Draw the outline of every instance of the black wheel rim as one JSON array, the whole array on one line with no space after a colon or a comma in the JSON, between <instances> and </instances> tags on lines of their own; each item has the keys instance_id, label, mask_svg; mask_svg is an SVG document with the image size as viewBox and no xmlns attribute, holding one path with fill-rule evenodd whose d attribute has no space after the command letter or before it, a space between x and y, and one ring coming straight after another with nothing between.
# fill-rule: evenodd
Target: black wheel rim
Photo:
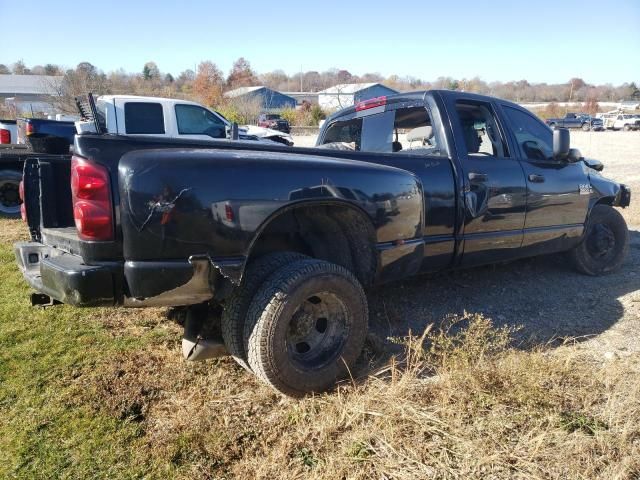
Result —
<instances>
[{"instance_id":1,"label":"black wheel rim","mask_svg":"<svg viewBox=\"0 0 640 480\"><path fill-rule=\"evenodd\" d=\"M0 211L4 213L8 213L12 214L19 213L20 209L19 186L15 181L0 180Z\"/></svg>"},{"instance_id":2,"label":"black wheel rim","mask_svg":"<svg viewBox=\"0 0 640 480\"><path fill-rule=\"evenodd\" d=\"M605 224L595 224L591 229L587 238L586 243L588 253L593 259L601 261L609 260L615 253L616 240L615 235L609 226Z\"/></svg>"},{"instance_id":3,"label":"black wheel rim","mask_svg":"<svg viewBox=\"0 0 640 480\"><path fill-rule=\"evenodd\" d=\"M298 367L304 370L320 369L334 362L342 351L345 344L348 331L348 310L340 298L332 292L318 292L308 297L298 307L291 318L287 331L287 351L290 358Z\"/></svg>"}]
</instances>

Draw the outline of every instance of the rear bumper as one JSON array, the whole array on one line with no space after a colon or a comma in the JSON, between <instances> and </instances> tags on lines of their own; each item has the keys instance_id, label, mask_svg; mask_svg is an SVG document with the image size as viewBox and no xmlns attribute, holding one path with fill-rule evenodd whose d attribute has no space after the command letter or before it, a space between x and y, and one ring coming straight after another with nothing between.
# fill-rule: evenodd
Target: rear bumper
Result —
<instances>
[{"instance_id":1,"label":"rear bumper","mask_svg":"<svg viewBox=\"0 0 640 480\"><path fill-rule=\"evenodd\" d=\"M117 304L116 279L122 277L122 268L116 264L94 266L84 265L81 257L65 253L61 251L36 242L19 242L14 245L14 251L18 265L26 281L33 289L63 303L78 306L99 306L112 305Z\"/></svg>"},{"instance_id":2,"label":"rear bumper","mask_svg":"<svg viewBox=\"0 0 640 480\"><path fill-rule=\"evenodd\" d=\"M14 245L14 251L18 265L26 281L33 289L60 302L81 307L122 305L133 307L160 306L176 306L196 304L212 299L214 293L214 287L219 277L218 271L212 268L209 258L192 257L186 261L138 262L114 262L91 265L84 264L82 257L36 242L19 242Z\"/></svg>"}]
</instances>

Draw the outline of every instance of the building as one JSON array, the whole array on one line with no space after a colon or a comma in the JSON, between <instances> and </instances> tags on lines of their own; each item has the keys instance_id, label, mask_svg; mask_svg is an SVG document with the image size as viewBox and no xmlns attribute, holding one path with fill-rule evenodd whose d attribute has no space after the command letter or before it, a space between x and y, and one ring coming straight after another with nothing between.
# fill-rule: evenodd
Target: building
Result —
<instances>
[{"instance_id":1,"label":"building","mask_svg":"<svg viewBox=\"0 0 640 480\"><path fill-rule=\"evenodd\" d=\"M282 92L283 94L291 97L296 100L296 105L299 106L306 102L312 104L318 104L318 92Z\"/></svg>"},{"instance_id":2,"label":"building","mask_svg":"<svg viewBox=\"0 0 640 480\"><path fill-rule=\"evenodd\" d=\"M16 108L18 113L24 112L51 113L55 110L52 104L53 99L57 96L62 82L63 76L27 75L22 75L2 74L0 77L0 101L6 105Z\"/></svg>"},{"instance_id":3,"label":"building","mask_svg":"<svg viewBox=\"0 0 640 480\"><path fill-rule=\"evenodd\" d=\"M295 108L296 104L296 99L284 94L263 86L254 86L250 87L243 87L226 92L224 96L228 98L245 99L248 101L258 101L263 111L275 111L287 108Z\"/></svg>"},{"instance_id":4,"label":"building","mask_svg":"<svg viewBox=\"0 0 640 480\"><path fill-rule=\"evenodd\" d=\"M398 93L397 91L378 83L354 83L350 84L339 84L325 90L318 92L318 102L321 108L328 111L339 109L354 105L356 103L365 100L381 96L392 95Z\"/></svg>"}]
</instances>

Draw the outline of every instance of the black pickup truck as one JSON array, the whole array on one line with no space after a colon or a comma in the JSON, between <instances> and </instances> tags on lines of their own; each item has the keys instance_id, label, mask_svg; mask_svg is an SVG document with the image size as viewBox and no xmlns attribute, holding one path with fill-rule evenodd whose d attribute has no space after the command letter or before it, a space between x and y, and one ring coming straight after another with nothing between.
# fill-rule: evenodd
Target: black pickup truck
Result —
<instances>
[{"instance_id":1,"label":"black pickup truck","mask_svg":"<svg viewBox=\"0 0 640 480\"><path fill-rule=\"evenodd\" d=\"M72 145L75 132L74 122L39 119L18 119L16 128L17 132L16 138L10 138L8 144L0 144L0 217L20 218L21 202L19 196L19 184L21 180L25 160L29 158L43 158L51 156L69 155L70 145Z\"/></svg>"},{"instance_id":2,"label":"black pickup truck","mask_svg":"<svg viewBox=\"0 0 640 480\"><path fill-rule=\"evenodd\" d=\"M604 130L604 127L602 119L596 118L586 114L567 113L564 118L549 118L544 121L551 128L559 127L566 128L579 128L585 131L592 131L590 130L599 131Z\"/></svg>"},{"instance_id":3,"label":"black pickup truck","mask_svg":"<svg viewBox=\"0 0 640 480\"><path fill-rule=\"evenodd\" d=\"M583 159L578 151L570 148L567 129L552 130L525 109L504 100L452 91L428 91L371 99L332 115L322 128L316 148L294 148L251 142L205 142L92 134L76 135L73 160L61 158L29 159L25 164L23 193L32 241L15 244L15 256L27 282L38 292L31 297L34 304L66 303L78 306L187 306L183 352L188 359L207 358L224 350L278 391L291 395L324 390L347 373L362 349L369 320L364 288L421 273L468 267L553 252L566 252L578 270L590 275L606 274L621 267L628 248L628 228L616 208L630 205L630 189L601 176L602 163Z\"/></svg>"}]
</instances>

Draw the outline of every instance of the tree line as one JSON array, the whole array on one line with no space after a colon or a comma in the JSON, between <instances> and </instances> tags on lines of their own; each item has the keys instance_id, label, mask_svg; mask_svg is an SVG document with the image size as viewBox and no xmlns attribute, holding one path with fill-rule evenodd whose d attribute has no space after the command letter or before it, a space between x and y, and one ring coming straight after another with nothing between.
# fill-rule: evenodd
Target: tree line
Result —
<instances>
[{"instance_id":1,"label":"tree line","mask_svg":"<svg viewBox=\"0 0 640 480\"><path fill-rule=\"evenodd\" d=\"M66 69L56 64L36 65L29 68L20 60L9 66L0 64L0 74L62 75L62 82L55 85L59 98L59 107L66 111L74 111L73 97L90 91L99 94L129 94L184 98L222 109L231 108L230 101L223 96L226 91L246 86L263 85L278 91L303 91L316 92L342 83L378 82L400 91L431 89L444 89L459 90L490 95L522 103L531 102L582 102L593 106L598 102L640 98L640 92L633 81L619 85L606 84L598 85L590 84L581 78L573 78L563 83L532 83L526 80L499 82L486 82L478 77L458 79L442 76L432 81L397 75L383 76L378 73L353 74L345 69L331 69L324 72L312 71L300 72L290 75L281 70L264 73L257 73L246 58L241 57L234 62L232 67L226 75L214 62L207 60L200 62L195 70L187 69L176 75L162 71L154 61L146 62L139 72L127 72L122 69L106 72L88 62L81 62L74 68Z\"/></svg>"}]
</instances>

